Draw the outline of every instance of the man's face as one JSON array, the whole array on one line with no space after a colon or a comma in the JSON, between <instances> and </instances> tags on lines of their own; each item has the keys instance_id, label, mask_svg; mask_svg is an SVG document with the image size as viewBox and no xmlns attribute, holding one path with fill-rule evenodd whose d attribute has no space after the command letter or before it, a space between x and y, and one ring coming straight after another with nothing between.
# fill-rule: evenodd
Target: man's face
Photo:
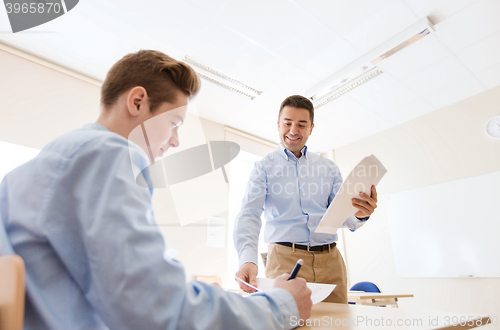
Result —
<instances>
[{"instance_id":1,"label":"man's face","mask_svg":"<svg viewBox=\"0 0 500 330\"><path fill-rule=\"evenodd\" d=\"M177 99L174 103L162 103L150 117L143 123L154 160L157 160L162 157L170 147L178 147L180 142L179 140L178 133L179 126L185 121L187 109L188 99L186 95L181 92L179 92Z\"/></svg>"},{"instance_id":2,"label":"man's face","mask_svg":"<svg viewBox=\"0 0 500 330\"><path fill-rule=\"evenodd\" d=\"M281 141L284 147L293 153L300 152L305 145L312 131L314 124L311 123L309 111L307 109L285 106L280 115L278 122L278 129Z\"/></svg>"}]
</instances>

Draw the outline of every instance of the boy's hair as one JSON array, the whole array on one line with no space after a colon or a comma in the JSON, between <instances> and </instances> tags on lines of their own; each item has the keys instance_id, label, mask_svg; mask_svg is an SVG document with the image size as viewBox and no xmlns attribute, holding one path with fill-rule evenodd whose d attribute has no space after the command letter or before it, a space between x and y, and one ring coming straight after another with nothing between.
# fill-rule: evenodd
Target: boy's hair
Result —
<instances>
[{"instance_id":1,"label":"boy's hair","mask_svg":"<svg viewBox=\"0 0 500 330\"><path fill-rule=\"evenodd\" d=\"M311 125L314 123L314 107L312 103L308 98L298 95L294 95L287 97L282 103L279 112L279 118L280 116L282 111L285 106L287 106L304 109L308 110L310 115Z\"/></svg>"},{"instance_id":2,"label":"boy's hair","mask_svg":"<svg viewBox=\"0 0 500 330\"><path fill-rule=\"evenodd\" d=\"M200 88L200 82L195 72L191 67L184 63L176 60L161 52L152 50L141 50L140 52L128 54L116 63L113 66L109 71L103 84L101 90L101 104L107 107L112 106L123 93L134 87L139 86L143 87L147 92L151 113L161 104L165 102L175 102L178 91L182 92L190 98L194 97L198 92Z\"/></svg>"}]
</instances>

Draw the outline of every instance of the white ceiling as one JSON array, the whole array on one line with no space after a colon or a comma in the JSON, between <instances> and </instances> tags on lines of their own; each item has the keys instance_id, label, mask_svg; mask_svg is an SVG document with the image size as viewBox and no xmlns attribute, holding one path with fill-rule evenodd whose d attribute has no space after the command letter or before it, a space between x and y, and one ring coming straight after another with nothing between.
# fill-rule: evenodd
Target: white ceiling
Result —
<instances>
[{"instance_id":1,"label":"white ceiling","mask_svg":"<svg viewBox=\"0 0 500 330\"><path fill-rule=\"evenodd\" d=\"M304 92L426 16L435 26L435 32L380 63L383 74L316 110L316 125L309 144L312 150L324 151L350 143L500 85L500 0L227 0L144 1L120 0L82 0L72 11L53 21L25 32L12 34L4 8L0 8L0 40L65 66L102 80L110 66L125 54L142 49L158 49L180 60L186 54L265 92L253 101L205 81L195 102L200 116L272 141L278 141L276 123L279 104L287 96Z\"/></svg>"}]
</instances>

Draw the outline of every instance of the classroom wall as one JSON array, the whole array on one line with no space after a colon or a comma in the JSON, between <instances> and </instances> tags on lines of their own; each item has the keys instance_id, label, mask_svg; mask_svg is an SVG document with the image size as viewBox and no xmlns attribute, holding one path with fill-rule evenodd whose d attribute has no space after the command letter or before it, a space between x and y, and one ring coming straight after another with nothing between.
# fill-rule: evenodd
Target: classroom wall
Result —
<instances>
[{"instance_id":1,"label":"classroom wall","mask_svg":"<svg viewBox=\"0 0 500 330\"><path fill-rule=\"evenodd\" d=\"M486 122L492 117L500 114L500 86L488 91L374 135L334 150L335 159L345 177L356 163L365 156L375 154L389 170L378 186L379 198L378 208L367 224L357 232L345 234L346 253L348 261L350 285L363 281L373 281L385 292L412 292L416 297L400 300L400 307L407 308L474 313L489 313L500 318L500 278L402 278L398 277L384 202L384 196L389 194L500 170L500 140L489 139L484 130ZM491 221L500 221L499 213L491 215ZM497 260L489 260L485 255L485 262L500 262ZM454 207L454 205L443 205L443 207ZM467 202L456 200L457 204ZM472 227L475 219L470 219Z\"/></svg>"},{"instance_id":2,"label":"classroom wall","mask_svg":"<svg viewBox=\"0 0 500 330\"><path fill-rule=\"evenodd\" d=\"M100 86L90 83L3 50L2 48L14 50L0 43L0 140L40 149L54 138L71 130L79 128L89 122L95 121L99 113Z\"/></svg>"}]
</instances>

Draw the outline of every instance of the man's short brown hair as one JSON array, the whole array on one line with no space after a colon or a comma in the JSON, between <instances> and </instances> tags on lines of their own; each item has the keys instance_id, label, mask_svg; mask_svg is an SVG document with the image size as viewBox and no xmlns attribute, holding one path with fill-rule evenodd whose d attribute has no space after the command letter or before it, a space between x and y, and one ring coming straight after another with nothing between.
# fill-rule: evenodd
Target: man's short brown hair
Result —
<instances>
[{"instance_id":1,"label":"man's short brown hair","mask_svg":"<svg viewBox=\"0 0 500 330\"><path fill-rule=\"evenodd\" d=\"M147 92L151 113L164 102L174 103L179 90L190 98L194 97L198 92L200 88L200 82L195 72L191 67L184 63L176 60L161 52L150 50L141 50L140 52L128 54L116 63L113 66L109 71L103 84L101 90L101 104L107 107L111 106L117 101L118 97L133 87L140 86L144 88Z\"/></svg>"},{"instance_id":2,"label":"man's short brown hair","mask_svg":"<svg viewBox=\"0 0 500 330\"><path fill-rule=\"evenodd\" d=\"M295 107L296 108L300 108L308 110L310 115L311 125L314 123L314 107L312 103L308 98L298 95L294 95L287 97L282 103L280 107L279 114L280 117L282 111L285 106Z\"/></svg>"}]
</instances>

